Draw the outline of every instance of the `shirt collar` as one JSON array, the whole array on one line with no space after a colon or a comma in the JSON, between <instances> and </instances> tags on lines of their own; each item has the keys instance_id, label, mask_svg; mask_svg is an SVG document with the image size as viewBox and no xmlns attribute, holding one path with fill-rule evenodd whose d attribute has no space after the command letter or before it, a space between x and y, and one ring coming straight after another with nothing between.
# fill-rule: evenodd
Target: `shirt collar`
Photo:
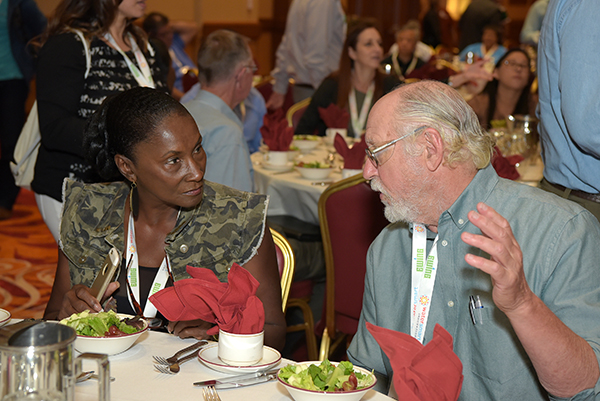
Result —
<instances>
[{"instance_id":1,"label":"shirt collar","mask_svg":"<svg viewBox=\"0 0 600 401\"><path fill-rule=\"evenodd\" d=\"M448 218L461 230L469 221L467 216L468 212L475 209L478 202L485 202L489 197L494 188L499 183L499 177L490 163L488 166L478 171L473 179L466 188L448 210L443 213L440 217L438 227L442 225Z\"/></svg>"},{"instance_id":2,"label":"shirt collar","mask_svg":"<svg viewBox=\"0 0 600 401\"><path fill-rule=\"evenodd\" d=\"M240 119L226 103L218 96L210 92L201 89L196 98L196 100L218 110L228 118L235 122L241 129L243 129L243 125Z\"/></svg>"}]
</instances>

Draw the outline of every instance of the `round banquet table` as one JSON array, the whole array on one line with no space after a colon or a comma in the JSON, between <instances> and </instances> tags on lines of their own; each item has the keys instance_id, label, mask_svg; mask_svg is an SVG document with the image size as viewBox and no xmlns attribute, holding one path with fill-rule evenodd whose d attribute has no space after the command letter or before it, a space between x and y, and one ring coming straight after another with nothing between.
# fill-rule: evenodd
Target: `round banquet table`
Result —
<instances>
[{"instance_id":1,"label":"round banquet table","mask_svg":"<svg viewBox=\"0 0 600 401\"><path fill-rule=\"evenodd\" d=\"M229 375L213 370L205 365L198 359L193 359L181 365L181 372L175 375L168 375L160 373L154 369L152 355L167 357L196 341L195 339L182 339L167 333L149 331L141 336L132 348L120 354L109 357L111 376L116 379L111 385L111 401L150 401L183 400L202 400L202 388L193 386L192 382L221 378ZM278 401L291 401L291 397L283 385L276 380L252 386L223 390L217 390L222 401L247 400ZM77 401L94 401L98 399L98 383L94 380L89 380L76 385L75 397ZM369 401L383 401L392 399L371 389L362 400ZM92 362L83 361L83 370L92 370L96 367ZM291 361L283 359L278 366L283 366Z\"/></svg>"},{"instance_id":2,"label":"round banquet table","mask_svg":"<svg viewBox=\"0 0 600 401\"><path fill-rule=\"evenodd\" d=\"M341 171L342 161L331 146L320 144L317 148L307 153L296 153L295 161L328 163L327 159L330 154L334 154L334 170L326 180L311 180L303 178L293 167L293 161L289 162L287 168L273 169L264 160L264 153L260 151L251 155L254 169L255 192L266 194L270 197L268 212L268 216L289 215L306 222L317 225L319 224L318 211L318 202L320 196L330 184L342 178Z\"/></svg>"}]
</instances>

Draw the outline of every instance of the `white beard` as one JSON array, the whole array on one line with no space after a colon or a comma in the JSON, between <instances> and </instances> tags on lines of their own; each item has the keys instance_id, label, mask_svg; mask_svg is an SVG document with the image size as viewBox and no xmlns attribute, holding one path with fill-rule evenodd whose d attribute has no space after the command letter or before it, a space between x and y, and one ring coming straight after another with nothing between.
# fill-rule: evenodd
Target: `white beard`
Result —
<instances>
[{"instance_id":1,"label":"white beard","mask_svg":"<svg viewBox=\"0 0 600 401\"><path fill-rule=\"evenodd\" d=\"M403 202L393 198L383 187L377 177L374 177L370 183L372 189L385 195L386 198L382 200L385 206L384 213L387 220L393 223L400 221L409 223L418 221L418 217L420 214L416 204L409 204L405 201ZM409 195L409 199L413 197Z\"/></svg>"}]
</instances>

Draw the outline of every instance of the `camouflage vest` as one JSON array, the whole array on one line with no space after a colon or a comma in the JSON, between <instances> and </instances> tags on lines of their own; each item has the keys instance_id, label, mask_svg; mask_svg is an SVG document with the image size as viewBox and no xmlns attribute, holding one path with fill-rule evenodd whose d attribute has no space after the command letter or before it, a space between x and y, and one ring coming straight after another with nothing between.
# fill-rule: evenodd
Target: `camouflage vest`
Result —
<instances>
[{"instance_id":1,"label":"camouflage vest","mask_svg":"<svg viewBox=\"0 0 600 401\"><path fill-rule=\"evenodd\" d=\"M182 209L174 229L166 236L165 247L175 280L190 278L185 269L187 265L212 269L220 280L225 282L231 265L235 262L242 265L254 256L263 239L268 201L267 196L239 191L219 184L205 181L203 199L194 209ZM124 249L124 209L130 189L127 184L120 182L105 184L86 184L66 178L63 191L64 206L60 232L60 248L69 260L71 284L91 285L110 248L114 246L122 256Z\"/></svg>"}]
</instances>

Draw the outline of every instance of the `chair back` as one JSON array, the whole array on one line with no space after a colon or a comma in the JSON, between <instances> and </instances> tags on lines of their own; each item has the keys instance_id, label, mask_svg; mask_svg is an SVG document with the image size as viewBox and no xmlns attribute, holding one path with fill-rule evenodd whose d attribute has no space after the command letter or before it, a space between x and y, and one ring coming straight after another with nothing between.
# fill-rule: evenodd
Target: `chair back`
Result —
<instances>
[{"instance_id":1,"label":"chair back","mask_svg":"<svg viewBox=\"0 0 600 401\"><path fill-rule=\"evenodd\" d=\"M319 198L319 214L326 265L326 285L325 316L328 335L335 339L336 331L351 335L356 332L361 311L366 267L366 257L369 246L384 227L388 224L383 212L383 206L377 192L373 191L361 175L356 175L331 185Z\"/></svg>"},{"instance_id":2,"label":"chair back","mask_svg":"<svg viewBox=\"0 0 600 401\"><path fill-rule=\"evenodd\" d=\"M281 279L282 303L283 311L286 311L288 297L293 280L295 269L295 260L293 251L287 239L278 232L272 229L270 229L275 245L277 258L277 262Z\"/></svg>"},{"instance_id":3,"label":"chair back","mask_svg":"<svg viewBox=\"0 0 600 401\"><path fill-rule=\"evenodd\" d=\"M194 68L195 69L189 68L183 76L182 78L182 82L183 90L184 93L190 90L195 84L199 82L198 75L198 70Z\"/></svg>"},{"instance_id":4,"label":"chair back","mask_svg":"<svg viewBox=\"0 0 600 401\"><path fill-rule=\"evenodd\" d=\"M261 94L266 102L268 101L273 91L273 86L274 80L271 76L267 76L260 81L255 87ZM285 98L282 108L286 114L288 110L294 103L293 98L293 84L291 81L288 85L288 87Z\"/></svg>"},{"instance_id":5,"label":"chair back","mask_svg":"<svg viewBox=\"0 0 600 401\"><path fill-rule=\"evenodd\" d=\"M286 114L286 118L290 127L296 128L311 100L311 98L309 97L291 106L288 110Z\"/></svg>"}]
</instances>

